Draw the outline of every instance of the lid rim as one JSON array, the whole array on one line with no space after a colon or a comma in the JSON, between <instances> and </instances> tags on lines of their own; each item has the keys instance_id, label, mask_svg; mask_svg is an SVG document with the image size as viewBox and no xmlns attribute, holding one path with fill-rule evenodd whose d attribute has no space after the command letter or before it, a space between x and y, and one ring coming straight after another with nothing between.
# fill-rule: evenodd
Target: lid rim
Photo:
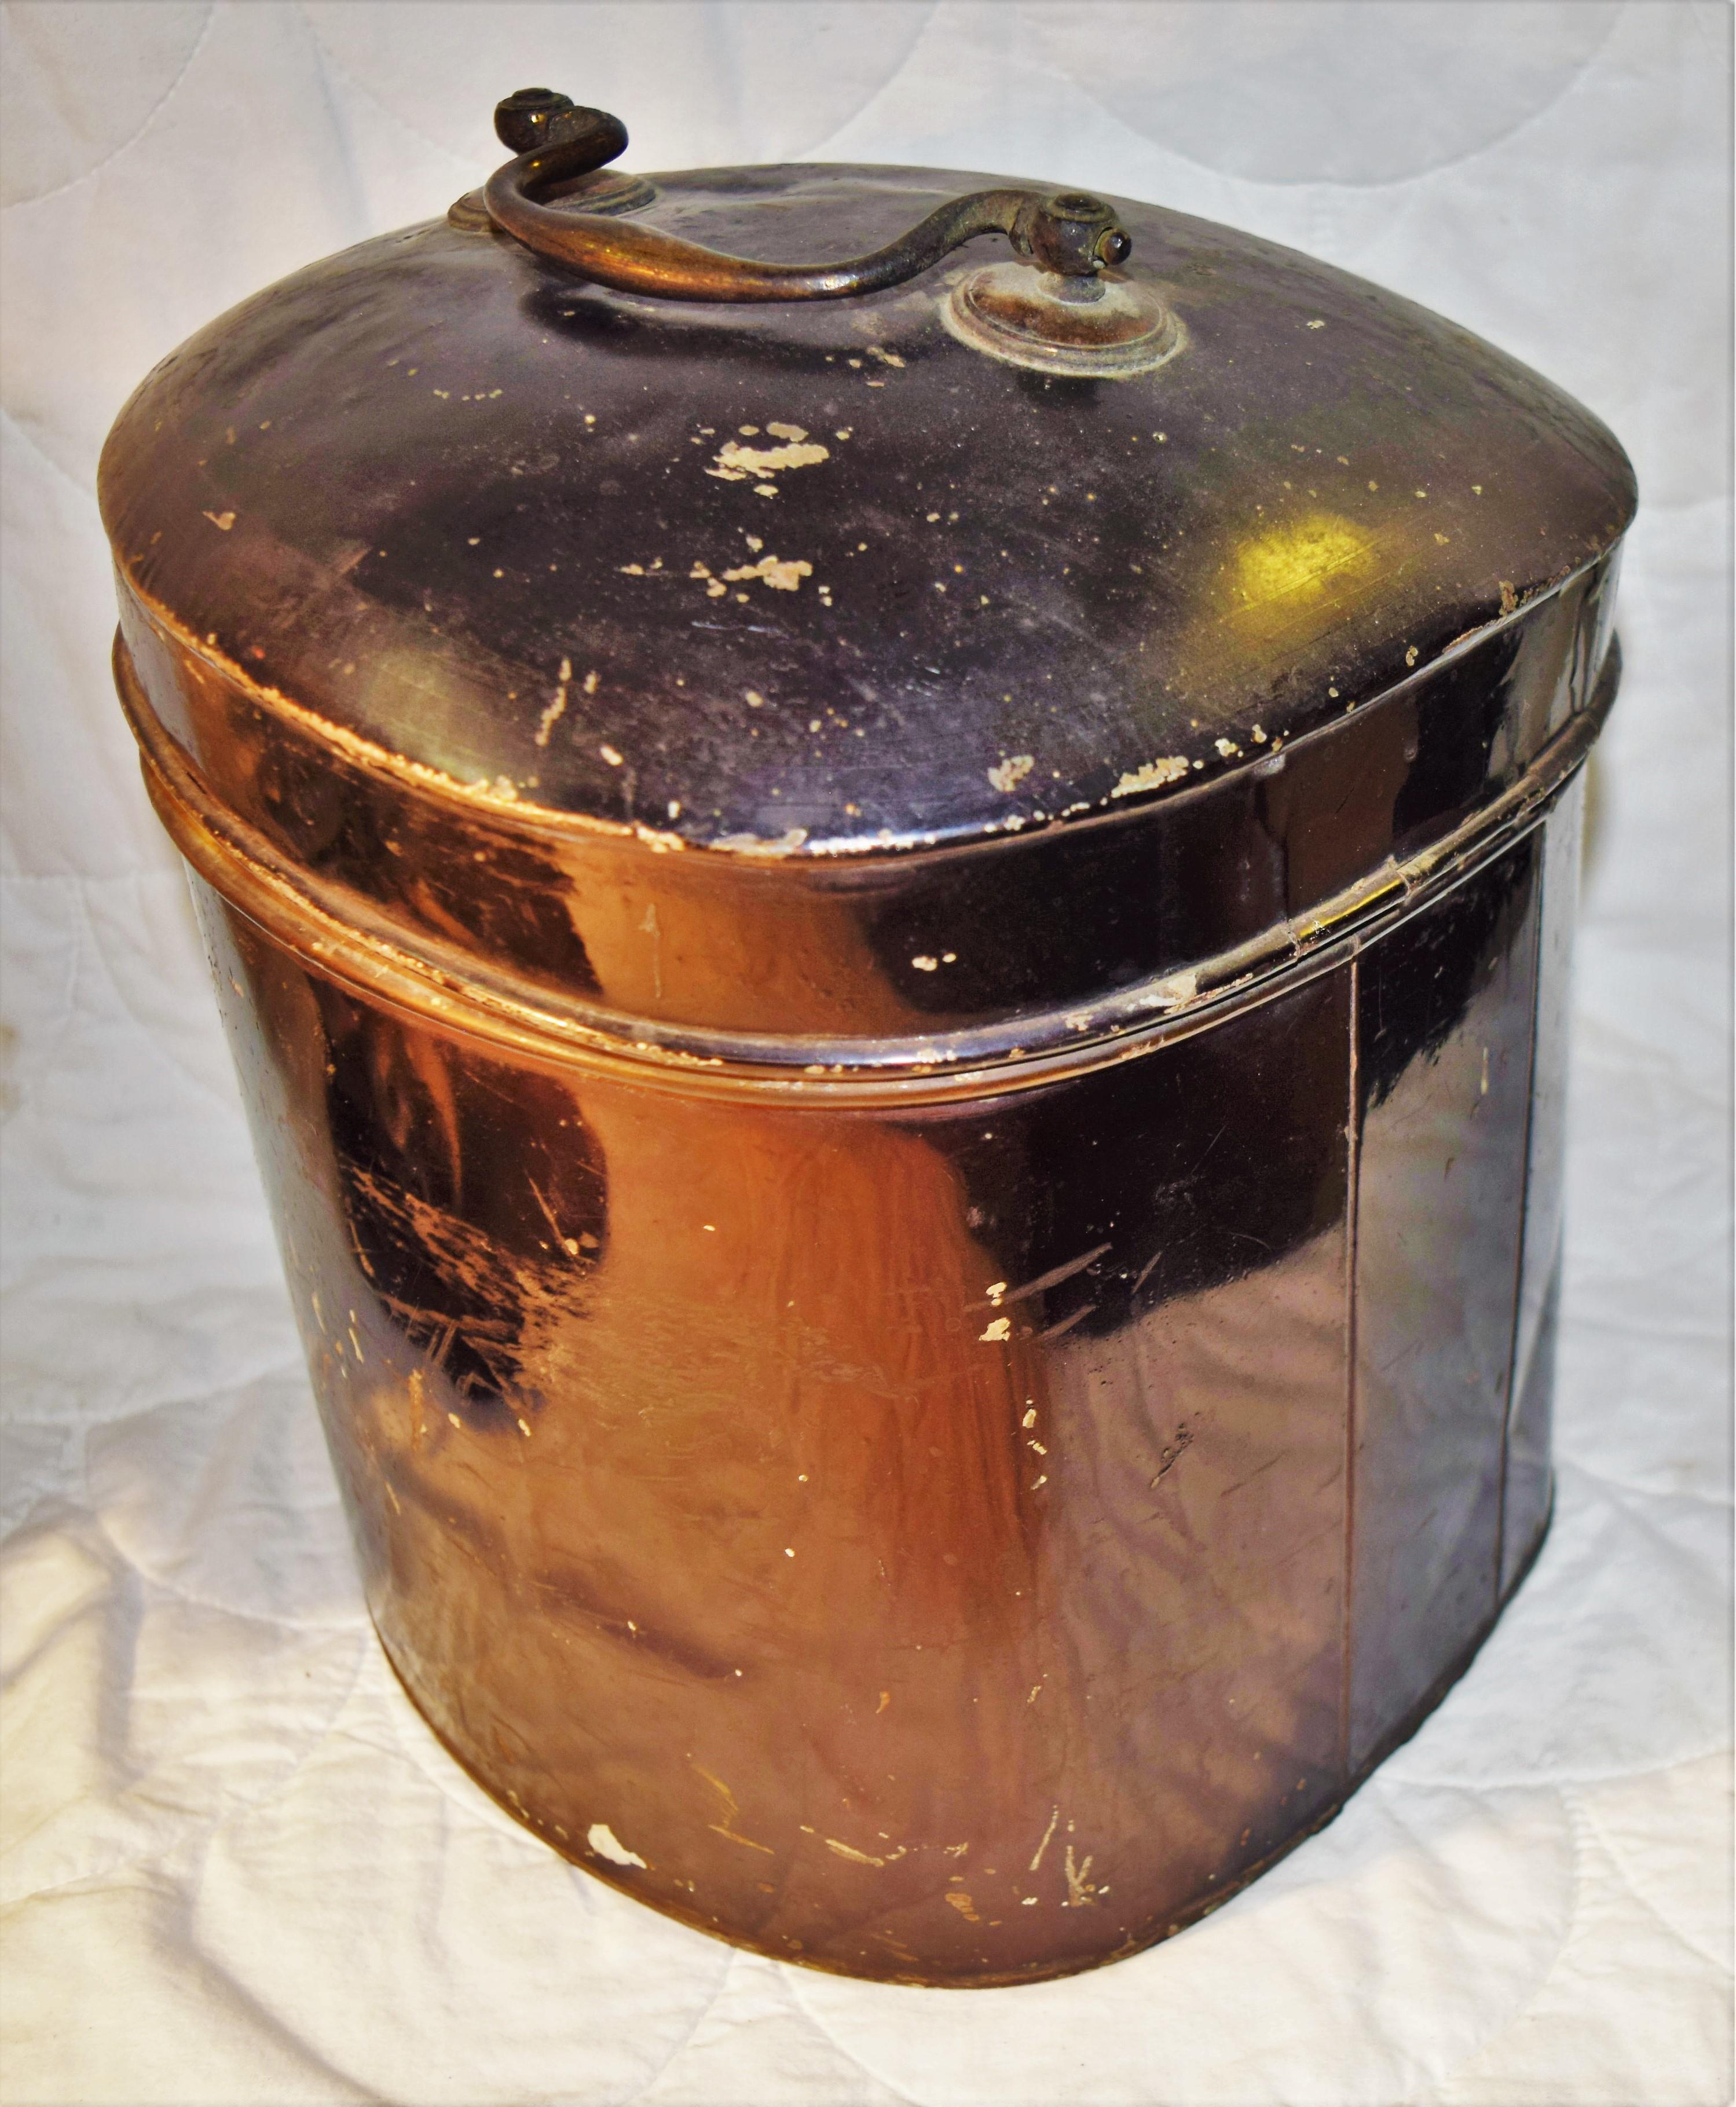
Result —
<instances>
[{"instance_id":1,"label":"lid rim","mask_svg":"<svg viewBox=\"0 0 1736 2107\"><path fill-rule=\"evenodd\" d=\"M1455 887L1536 827L1583 763L1613 705L1621 671L1619 641L1612 637L1588 702L1540 749L1522 775L1450 832L1400 864L1390 860L1306 912L1220 955L1086 1003L916 1040L846 1040L672 1028L573 1001L553 1006L542 990L528 995L507 973L484 973L420 934L394 942L381 932L387 919L345 888L309 882L254 829L213 798L145 699L123 637L116 635L116 685L139 745L146 788L164 826L195 871L224 899L313 968L464 1036L507 1043L553 1064L613 1072L650 1086L829 1104L919 1103L1032 1087L1133 1057L1158 1042L1194 1032L1324 972Z\"/></svg>"},{"instance_id":2,"label":"lid rim","mask_svg":"<svg viewBox=\"0 0 1736 2107\"><path fill-rule=\"evenodd\" d=\"M1343 720L1336 717L1272 741L1203 773L1156 783L1131 794L1114 791L1083 811L960 826L943 836L932 829L835 842L751 841L740 834L696 840L648 824L545 805L484 781L470 783L389 748L263 682L191 628L139 585L117 555L116 569L124 590L163 640L229 683L256 707L293 725L358 767L460 812L484 811L538 837L636 842L654 851L726 860L739 865L796 865L806 869L914 866L1037 838L1097 830L1205 798L1238 776L1254 775L1280 752L1292 754L1335 737ZM1346 703L1345 716L1374 709L1414 690L1610 561L1622 544L1620 539L1555 577L1487 622L1461 632L1434 655L1387 685Z\"/></svg>"}]
</instances>

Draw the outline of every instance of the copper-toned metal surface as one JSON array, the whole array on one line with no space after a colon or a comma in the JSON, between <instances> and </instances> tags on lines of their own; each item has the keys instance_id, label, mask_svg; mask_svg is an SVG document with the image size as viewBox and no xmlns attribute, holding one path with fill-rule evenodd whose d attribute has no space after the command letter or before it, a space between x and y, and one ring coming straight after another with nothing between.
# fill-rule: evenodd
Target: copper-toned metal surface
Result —
<instances>
[{"instance_id":1,"label":"copper-toned metal surface","mask_svg":"<svg viewBox=\"0 0 1736 2107\"><path fill-rule=\"evenodd\" d=\"M386 1651L435 1732L503 1805L596 1875L703 1930L804 1964L910 1983L1015 1983L1113 1960L1197 1918L1321 1822L1464 1669L1545 1529L1566 1010L1581 766L1614 697L1613 572L1634 491L1621 449L1577 405L1450 325L1327 268L1226 230L1117 200L1102 209L1136 244L1050 344L1128 353L1118 379L1032 371L971 332L1020 331L1029 299L905 245L902 290L730 303L728 253L871 257L968 191L1046 195L933 171L807 168L605 177L612 119L519 97L516 173L478 205L314 266L218 321L146 380L110 438L101 481L122 600L115 672L158 811L187 859L323 1419ZM663 274L654 299L580 281L573 267L634 254ZM525 248L566 215L564 263Z\"/></svg>"},{"instance_id":2,"label":"copper-toned metal surface","mask_svg":"<svg viewBox=\"0 0 1736 2107\"><path fill-rule=\"evenodd\" d=\"M1113 1958L1194 1917L1322 1817L1456 1673L1493 1618L1522 1148L1536 963L1534 837L1347 966L1136 1062L990 1103L841 1114L677 1095L513 1059L345 995L205 893L205 914L327 1427L364 1554L370 1602L394 1664L443 1739L491 1790L559 1847L636 1895L767 1952L853 1972L947 1983L1018 1981ZM1396 1391L1381 1348L1411 1354ZM1464 1215L1500 1206L1485 1236Z\"/></svg>"}]
</instances>

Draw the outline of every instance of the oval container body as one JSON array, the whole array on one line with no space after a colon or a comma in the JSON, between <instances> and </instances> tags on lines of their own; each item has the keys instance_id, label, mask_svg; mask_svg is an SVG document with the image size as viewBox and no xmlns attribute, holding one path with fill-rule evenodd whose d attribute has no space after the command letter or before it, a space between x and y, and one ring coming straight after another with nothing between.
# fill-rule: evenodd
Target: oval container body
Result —
<instances>
[{"instance_id":1,"label":"oval container body","mask_svg":"<svg viewBox=\"0 0 1736 2107\"><path fill-rule=\"evenodd\" d=\"M1578 864L1579 770L1614 694L1613 562L1634 502L1628 464L1601 425L1533 374L1437 317L1333 270L1224 228L1118 201L1136 246L1114 298L1165 317L1162 362L1116 377L1034 371L958 333L975 251L892 291L821 304L699 306L584 284L466 214L361 245L249 301L164 362L116 424L101 478L122 598L116 674L158 809L188 860L326 1431L386 1652L434 1732L512 1813L598 1876L695 1926L783 1959L905 1983L1007 1984L1131 1953L1203 1914L1325 1819L1464 1670L1546 1527L1567 967ZM635 217L718 248L785 258L866 249L983 177L904 169L790 168L660 176L627 195Z\"/></svg>"}]
</instances>

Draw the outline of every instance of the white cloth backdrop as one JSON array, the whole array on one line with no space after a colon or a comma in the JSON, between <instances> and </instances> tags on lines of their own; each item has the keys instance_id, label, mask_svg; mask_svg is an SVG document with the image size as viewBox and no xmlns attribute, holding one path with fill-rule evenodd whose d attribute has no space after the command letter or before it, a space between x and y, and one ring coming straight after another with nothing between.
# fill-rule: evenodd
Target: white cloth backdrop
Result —
<instances>
[{"instance_id":1,"label":"white cloth backdrop","mask_svg":"<svg viewBox=\"0 0 1736 2107\"><path fill-rule=\"evenodd\" d=\"M10 1680L4 1715L7 2103L641 2102L686 2107L1190 2107L1190 2103L1721 2103L1729 2098L1728 110L1732 16L1722 4L8 5L4 11L5 1342L10 1376L2 1512ZM641 168L798 157L925 162L1048 178L1174 204L1322 254L1434 306L1545 371L1603 415L1636 462L1644 502L1628 557L1622 626L1627 689L1602 750L1578 973L1557 1521L1541 1561L1497 1634L1447 1703L1329 1829L1221 1913L1161 1948L1086 1979L969 1995L854 1985L758 1959L682 1930L568 1868L483 1799L433 1743L386 1671L365 1619L175 861L147 812L105 656L113 621L93 464L106 425L136 380L179 339L248 292L322 254L443 209L501 158L488 128L497 95L528 80L619 110Z\"/></svg>"}]
</instances>

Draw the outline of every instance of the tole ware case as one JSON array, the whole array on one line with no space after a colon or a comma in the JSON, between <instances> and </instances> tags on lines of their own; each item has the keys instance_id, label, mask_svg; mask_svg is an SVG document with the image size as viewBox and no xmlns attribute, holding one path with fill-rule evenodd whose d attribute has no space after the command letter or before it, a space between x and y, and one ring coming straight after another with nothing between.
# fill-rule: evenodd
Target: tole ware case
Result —
<instances>
[{"instance_id":1,"label":"tole ware case","mask_svg":"<svg viewBox=\"0 0 1736 2107\"><path fill-rule=\"evenodd\" d=\"M526 90L497 113L513 160L443 219L361 245L245 302L158 366L120 416L101 474L122 601L115 671L158 812L187 860L374 1620L404 1687L458 1761L557 1850L663 1912L776 1957L904 1983L1008 1984L1129 1954L1207 1912L1325 1819L1466 1667L1546 1527L1567 973L1583 764L1614 694L1613 563L1635 501L1627 460L1600 423L1521 365L1411 303L1261 240L1149 206L924 169L816 164L624 176L615 119Z\"/></svg>"}]
</instances>

